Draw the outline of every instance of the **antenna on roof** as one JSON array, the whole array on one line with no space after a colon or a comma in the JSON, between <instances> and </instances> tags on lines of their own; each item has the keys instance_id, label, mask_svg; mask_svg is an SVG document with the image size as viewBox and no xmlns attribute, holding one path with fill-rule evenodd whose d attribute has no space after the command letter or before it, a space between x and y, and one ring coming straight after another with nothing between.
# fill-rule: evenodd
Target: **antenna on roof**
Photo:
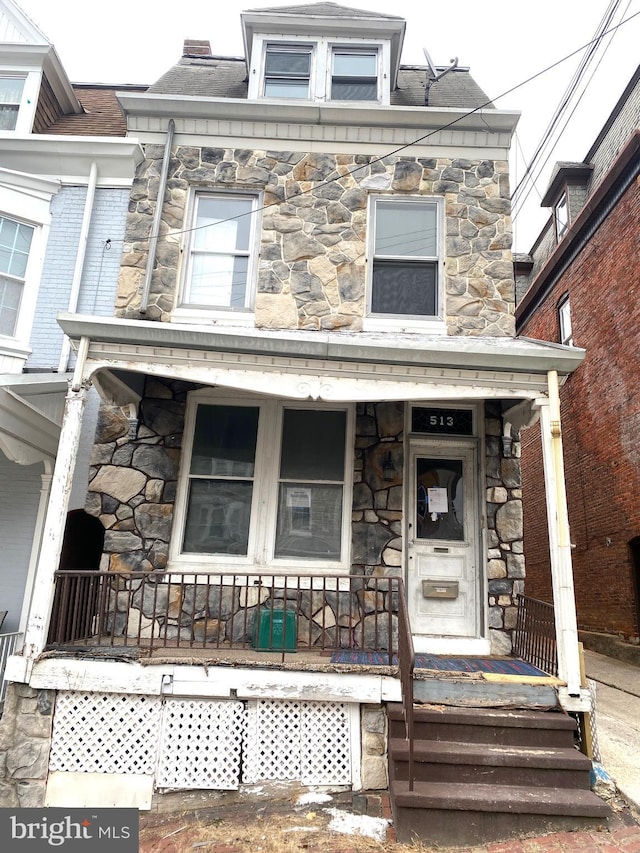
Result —
<instances>
[{"instance_id":1,"label":"antenna on roof","mask_svg":"<svg viewBox=\"0 0 640 853\"><path fill-rule=\"evenodd\" d=\"M458 63L458 57L450 59L451 65L438 74L429 54L426 48L423 48L423 52L427 62L428 70L427 79L425 85L425 106L428 106L430 89L433 84L437 82L448 73L456 68Z\"/></svg>"}]
</instances>

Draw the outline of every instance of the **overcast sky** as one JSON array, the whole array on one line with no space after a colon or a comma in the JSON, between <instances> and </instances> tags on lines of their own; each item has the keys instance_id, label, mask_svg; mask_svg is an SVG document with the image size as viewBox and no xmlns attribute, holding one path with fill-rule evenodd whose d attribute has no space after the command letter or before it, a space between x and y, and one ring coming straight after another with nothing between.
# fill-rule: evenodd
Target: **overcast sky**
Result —
<instances>
[{"instance_id":1,"label":"overcast sky","mask_svg":"<svg viewBox=\"0 0 640 853\"><path fill-rule=\"evenodd\" d=\"M592 40L606 12L616 5L614 0L486 0L452 0L436 3L429 0L345 0L340 4L405 17L407 24L402 63L423 64L425 47L436 65L448 65L453 56L467 68L499 109L519 110L522 114L514 143L511 178L513 189L522 175L582 57L582 51L529 84L518 85ZM18 0L19 4L54 46L72 82L151 83L180 58L184 39L209 39L214 55L243 56L240 16L242 10L296 4L270 0L180 0L174 3L167 0L108 0L100 5L83 0ZM587 76L585 91L515 225L516 251L528 251L549 214L538 206L554 163L559 160L581 161L638 65L640 54L640 0L621 0L613 19L613 24L637 15L604 40Z\"/></svg>"}]
</instances>

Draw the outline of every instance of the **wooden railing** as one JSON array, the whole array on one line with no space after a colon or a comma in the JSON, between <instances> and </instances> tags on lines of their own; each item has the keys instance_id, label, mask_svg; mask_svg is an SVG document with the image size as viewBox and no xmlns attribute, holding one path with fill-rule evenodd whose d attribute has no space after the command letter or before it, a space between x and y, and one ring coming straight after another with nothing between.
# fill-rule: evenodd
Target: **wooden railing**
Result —
<instances>
[{"instance_id":1,"label":"wooden railing","mask_svg":"<svg viewBox=\"0 0 640 853\"><path fill-rule=\"evenodd\" d=\"M518 595L517 621L513 639L513 653L519 658L532 664L547 673L556 676L558 672L556 631L553 605L524 595Z\"/></svg>"},{"instance_id":2,"label":"wooden railing","mask_svg":"<svg viewBox=\"0 0 640 853\"><path fill-rule=\"evenodd\" d=\"M405 726L405 735L408 745L409 752L408 773L409 791L413 790L414 774L414 737L413 714L414 695L413 690L413 680L415 665L415 654L406 598L404 593L399 596L398 619L398 659L401 684L403 713Z\"/></svg>"},{"instance_id":3,"label":"wooden railing","mask_svg":"<svg viewBox=\"0 0 640 853\"><path fill-rule=\"evenodd\" d=\"M86 645L138 647L153 650L161 648L276 650L282 653L304 649L317 651L360 650L380 652L390 666L398 652L398 609L405 596L401 578L359 575L315 574L180 572L134 572L120 573L67 570L55 572L56 589L48 642L49 647Z\"/></svg>"}]
</instances>

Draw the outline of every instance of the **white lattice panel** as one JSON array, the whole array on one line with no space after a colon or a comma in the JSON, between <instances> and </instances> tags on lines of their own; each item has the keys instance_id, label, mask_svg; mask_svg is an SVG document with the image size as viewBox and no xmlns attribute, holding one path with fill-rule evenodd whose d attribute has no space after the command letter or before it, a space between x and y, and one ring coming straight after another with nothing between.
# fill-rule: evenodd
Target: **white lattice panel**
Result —
<instances>
[{"instance_id":1,"label":"white lattice panel","mask_svg":"<svg viewBox=\"0 0 640 853\"><path fill-rule=\"evenodd\" d=\"M239 785L245 712L243 702L187 699L167 699L164 704L156 783L158 788L236 789Z\"/></svg>"},{"instance_id":2,"label":"white lattice panel","mask_svg":"<svg viewBox=\"0 0 640 853\"><path fill-rule=\"evenodd\" d=\"M350 722L348 705L343 703L278 700L253 700L248 703L247 727L243 767L243 782L250 783L265 780L297 780L306 785L351 784Z\"/></svg>"},{"instance_id":3,"label":"white lattice panel","mask_svg":"<svg viewBox=\"0 0 640 853\"><path fill-rule=\"evenodd\" d=\"M160 728L161 702L159 697L139 695L85 693L61 690L57 696L53 726L49 769L63 771L132 774L150 774L154 772L157 757L158 735Z\"/></svg>"}]
</instances>

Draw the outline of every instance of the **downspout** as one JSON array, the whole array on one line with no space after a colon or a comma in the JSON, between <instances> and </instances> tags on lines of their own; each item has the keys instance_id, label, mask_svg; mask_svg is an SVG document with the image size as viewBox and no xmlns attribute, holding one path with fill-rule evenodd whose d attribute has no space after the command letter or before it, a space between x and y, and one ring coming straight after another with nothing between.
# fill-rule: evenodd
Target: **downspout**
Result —
<instances>
[{"instance_id":1,"label":"downspout","mask_svg":"<svg viewBox=\"0 0 640 853\"><path fill-rule=\"evenodd\" d=\"M156 205L149 244L149 252L141 297L140 314L146 314L147 310L151 285L151 281L156 255L159 230L160 230L164 197L166 191L173 139L175 130L175 122L170 118L167 127L167 134L164 151Z\"/></svg>"},{"instance_id":2,"label":"downspout","mask_svg":"<svg viewBox=\"0 0 640 853\"><path fill-rule=\"evenodd\" d=\"M68 313L76 313L80 294L84 264L86 256L88 237L92 216L98 173L97 163L95 161L91 164L78 247L68 306ZM64 373L68 371L70 352L70 339L65 335L63 339L58 368L58 373Z\"/></svg>"},{"instance_id":3,"label":"downspout","mask_svg":"<svg viewBox=\"0 0 640 853\"><path fill-rule=\"evenodd\" d=\"M543 453L546 444L549 448L547 489L551 493L547 497L551 565L557 640L559 676L566 681L568 697L580 697L581 678L577 623L569 525L564 472L558 373L554 370L547 373L549 406L547 415L543 408L541 414L543 433Z\"/></svg>"}]
</instances>

